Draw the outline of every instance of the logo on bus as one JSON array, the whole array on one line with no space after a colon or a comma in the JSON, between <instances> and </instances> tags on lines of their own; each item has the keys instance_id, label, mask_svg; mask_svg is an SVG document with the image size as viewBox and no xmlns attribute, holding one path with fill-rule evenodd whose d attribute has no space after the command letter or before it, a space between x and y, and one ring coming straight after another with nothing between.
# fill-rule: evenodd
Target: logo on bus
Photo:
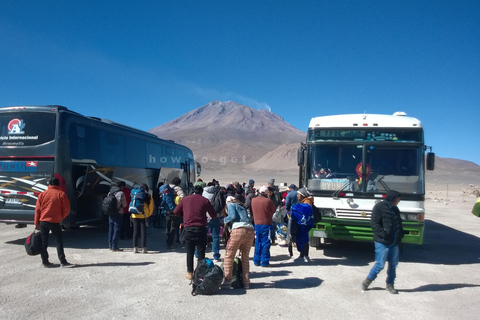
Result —
<instances>
[{"instance_id":1,"label":"logo on bus","mask_svg":"<svg viewBox=\"0 0 480 320\"><path fill-rule=\"evenodd\" d=\"M24 120L16 119L17 118L13 119L9 122L7 127L8 129L8 134L24 134L25 132L23 130L25 126Z\"/></svg>"}]
</instances>

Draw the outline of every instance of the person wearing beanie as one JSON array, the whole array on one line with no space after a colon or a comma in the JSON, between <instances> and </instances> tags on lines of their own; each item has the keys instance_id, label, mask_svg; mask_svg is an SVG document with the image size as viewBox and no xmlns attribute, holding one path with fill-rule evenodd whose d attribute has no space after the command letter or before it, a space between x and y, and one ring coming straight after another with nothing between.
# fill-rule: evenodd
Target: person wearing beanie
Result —
<instances>
[{"instance_id":1,"label":"person wearing beanie","mask_svg":"<svg viewBox=\"0 0 480 320\"><path fill-rule=\"evenodd\" d=\"M399 292L394 288L394 283L396 276L396 268L399 262L399 245L404 235L400 213L397 206L401 199L400 193L393 190L389 190L386 195L385 199L374 206L372 210L371 220L370 224L373 232L373 236L375 243L375 264L371 269L367 277L362 283L362 290L367 290L371 282L375 280L379 272L383 270L386 262L388 262L388 266L386 284L386 288L389 293L396 294Z\"/></svg>"},{"instance_id":2,"label":"person wearing beanie","mask_svg":"<svg viewBox=\"0 0 480 320\"><path fill-rule=\"evenodd\" d=\"M297 194L298 203L306 203L313 207L313 198L305 187L301 187L303 188L298 189Z\"/></svg>"},{"instance_id":3,"label":"person wearing beanie","mask_svg":"<svg viewBox=\"0 0 480 320\"><path fill-rule=\"evenodd\" d=\"M254 186L255 182L252 178L251 180L250 178L249 183L245 188L245 204L247 211L250 215L251 217L251 201L256 195Z\"/></svg>"},{"instance_id":4,"label":"person wearing beanie","mask_svg":"<svg viewBox=\"0 0 480 320\"><path fill-rule=\"evenodd\" d=\"M293 256L293 252L292 243L295 242L297 246L297 249L300 253L299 259L303 259L306 263L310 261L309 256L309 236L308 232L313 226L313 219L312 221L312 225L309 229L304 226L300 226L297 220L293 218L294 212L294 207L297 207L296 211L297 213L296 218L303 216L308 216L313 218L313 198L306 188L304 187L297 190L297 203L292 206L290 217L291 221L290 222L290 232L291 240L288 247L290 258ZM308 207L301 206L297 206L297 204L305 204L309 205L310 210L308 210ZM301 215L297 214L301 211Z\"/></svg>"},{"instance_id":5,"label":"person wearing beanie","mask_svg":"<svg viewBox=\"0 0 480 320\"><path fill-rule=\"evenodd\" d=\"M260 189L260 195L252 199L251 208L255 225L255 251L253 261L256 266L268 267L270 258L271 234L273 220L271 219L276 210L276 208L272 201L268 197L268 187L262 186Z\"/></svg>"}]
</instances>

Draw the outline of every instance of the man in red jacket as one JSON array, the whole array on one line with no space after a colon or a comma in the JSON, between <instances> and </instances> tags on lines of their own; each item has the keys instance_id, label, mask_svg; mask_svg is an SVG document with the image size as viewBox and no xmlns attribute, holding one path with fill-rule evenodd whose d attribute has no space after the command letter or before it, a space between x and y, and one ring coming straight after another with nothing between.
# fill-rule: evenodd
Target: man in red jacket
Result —
<instances>
[{"instance_id":1,"label":"man in red jacket","mask_svg":"<svg viewBox=\"0 0 480 320\"><path fill-rule=\"evenodd\" d=\"M187 279L192 280L193 278L194 264L193 260L195 249L197 246L198 259L199 261L205 258L205 253L207 242L207 218L206 213L208 212L212 219L216 218L217 214L208 199L202 196L203 190L202 186L194 186L194 194L193 194L182 199L180 203L174 208L174 214L183 218L184 230L184 237L186 245L187 257Z\"/></svg>"},{"instance_id":2,"label":"man in red jacket","mask_svg":"<svg viewBox=\"0 0 480 320\"><path fill-rule=\"evenodd\" d=\"M276 210L276 206L274 204L268 197L268 188L263 185L260 189L260 196L253 198L251 204L255 227L255 251L253 261L255 266L269 267L271 239L271 231L273 222L272 217Z\"/></svg>"},{"instance_id":3,"label":"man in red jacket","mask_svg":"<svg viewBox=\"0 0 480 320\"><path fill-rule=\"evenodd\" d=\"M50 230L56 239L57 245L57 253L61 267L70 267L74 266L66 261L64 252L62 232L60 222L70 213L70 206L69 201L64 191L59 186L59 180L56 178L52 178L49 182L48 189L39 195L36 203L34 220L35 228L41 232L42 244L42 248L41 255L43 266L47 268L54 266L54 264L49 262L49 256L47 251L48 245L48 238Z\"/></svg>"}]
</instances>

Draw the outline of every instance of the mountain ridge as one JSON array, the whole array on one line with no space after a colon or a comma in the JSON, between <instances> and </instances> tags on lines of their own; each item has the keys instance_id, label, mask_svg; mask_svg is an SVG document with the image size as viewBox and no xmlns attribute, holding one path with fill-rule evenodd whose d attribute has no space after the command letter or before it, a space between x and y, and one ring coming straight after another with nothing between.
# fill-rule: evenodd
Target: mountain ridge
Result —
<instances>
[{"instance_id":1,"label":"mountain ridge","mask_svg":"<svg viewBox=\"0 0 480 320\"><path fill-rule=\"evenodd\" d=\"M283 173L287 175L298 176L298 169L296 161L296 155L300 142L304 142L306 138L306 133L290 125L281 116L264 109L257 110L231 101L223 102L215 100L175 119L148 131L164 139L168 139L185 145L191 148L206 174L212 174L219 172L241 174L245 175ZM436 171L426 171L427 179L458 181L457 176L463 176L468 183L479 183L480 179L480 166L470 161L451 158L442 158L436 157Z\"/></svg>"}]
</instances>

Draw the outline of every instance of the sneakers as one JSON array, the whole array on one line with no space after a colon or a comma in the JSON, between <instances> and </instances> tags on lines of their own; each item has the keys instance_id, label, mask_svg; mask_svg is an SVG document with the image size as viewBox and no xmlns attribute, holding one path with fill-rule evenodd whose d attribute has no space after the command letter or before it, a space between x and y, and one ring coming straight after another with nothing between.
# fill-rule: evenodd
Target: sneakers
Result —
<instances>
[{"instance_id":1,"label":"sneakers","mask_svg":"<svg viewBox=\"0 0 480 320\"><path fill-rule=\"evenodd\" d=\"M134 253L139 253L138 248L139 247L134 247L133 253L136 254Z\"/></svg>"},{"instance_id":2,"label":"sneakers","mask_svg":"<svg viewBox=\"0 0 480 320\"><path fill-rule=\"evenodd\" d=\"M63 263L62 264L61 262L60 267L65 268L70 268L74 267L74 265L69 263L70 262L65 262Z\"/></svg>"},{"instance_id":3,"label":"sneakers","mask_svg":"<svg viewBox=\"0 0 480 320\"><path fill-rule=\"evenodd\" d=\"M225 279L221 285L221 288L224 289L229 289L233 288L231 286L231 281L227 281Z\"/></svg>"},{"instance_id":4,"label":"sneakers","mask_svg":"<svg viewBox=\"0 0 480 320\"><path fill-rule=\"evenodd\" d=\"M188 280L193 280L193 272L187 272L186 277Z\"/></svg>"},{"instance_id":5,"label":"sneakers","mask_svg":"<svg viewBox=\"0 0 480 320\"><path fill-rule=\"evenodd\" d=\"M303 258L305 263L311 262L310 261L310 260L308 256L304 256Z\"/></svg>"},{"instance_id":6,"label":"sneakers","mask_svg":"<svg viewBox=\"0 0 480 320\"><path fill-rule=\"evenodd\" d=\"M389 293L394 294L398 294L398 291L395 289L393 284L387 284L386 289Z\"/></svg>"},{"instance_id":7,"label":"sneakers","mask_svg":"<svg viewBox=\"0 0 480 320\"><path fill-rule=\"evenodd\" d=\"M48 263L43 263L43 266L46 268L50 268L54 267L54 264L50 262L46 262Z\"/></svg>"},{"instance_id":8,"label":"sneakers","mask_svg":"<svg viewBox=\"0 0 480 320\"><path fill-rule=\"evenodd\" d=\"M367 278L362 282L362 290L365 291L367 290L369 285L370 285L372 281Z\"/></svg>"},{"instance_id":9,"label":"sneakers","mask_svg":"<svg viewBox=\"0 0 480 320\"><path fill-rule=\"evenodd\" d=\"M169 245L167 248L170 250L173 250L177 248L177 246L172 244L173 245Z\"/></svg>"},{"instance_id":10,"label":"sneakers","mask_svg":"<svg viewBox=\"0 0 480 320\"><path fill-rule=\"evenodd\" d=\"M143 254L146 254L147 252L147 248L143 248L142 251Z\"/></svg>"},{"instance_id":11,"label":"sneakers","mask_svg":"<svg viewBox=\"0 0 480 320\"><path fill-rule=\"evenodd\" d=\"M110 249L111 252L121 252L124 250L122 249Z\"/></svg>"}]
</instances>

